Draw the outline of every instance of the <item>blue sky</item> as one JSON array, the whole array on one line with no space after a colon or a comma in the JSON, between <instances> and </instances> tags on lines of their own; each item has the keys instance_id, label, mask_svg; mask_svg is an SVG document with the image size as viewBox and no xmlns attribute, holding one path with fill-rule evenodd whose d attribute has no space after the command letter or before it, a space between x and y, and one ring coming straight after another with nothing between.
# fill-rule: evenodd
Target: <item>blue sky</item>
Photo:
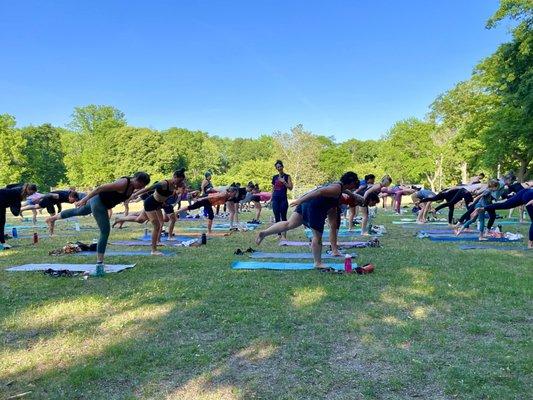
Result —
<instances>
[{"instance_id":1,"label":"blue sky","mask_svg":"<svg viewBox=\"0 0 533 400\"><path fill-rule=\"evenodd\" d=\"M89 104L113 105L123 111L131 125L164 129L175 126L231 137L251 137L280 130L285 131L299 123L312 132L335 136L337 140L377 138L388 130L395 121L412 116L423 117L436 96L469 77L476 63L493 52L499 44L510 39L506 22L496 29L485 30L485 22L498 6L497 0L398 1L394 0L304 1L24 1L0 1L0 113L14 114L20 126L48 122L61 126L67 124L74 107Z\"/></svg>"}]
</instances>

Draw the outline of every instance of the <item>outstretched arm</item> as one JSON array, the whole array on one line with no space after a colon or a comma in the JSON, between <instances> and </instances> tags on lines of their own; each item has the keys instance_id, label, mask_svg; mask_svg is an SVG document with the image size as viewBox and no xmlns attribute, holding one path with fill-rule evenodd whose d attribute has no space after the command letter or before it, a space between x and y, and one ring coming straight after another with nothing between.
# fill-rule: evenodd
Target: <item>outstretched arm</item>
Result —
<instances>
[{"instance_id":1,"label":"outstretched arm","mask_svg":"<svg viewBox=\"0 0 533 400\"><path fill-rule=\"evenodd\" d=\"M90 192L83 198L74 204L78 207L85 205L91 198L103 192L116 191L122 191L126 189L127 183L127 178L122 178L112 183L101 185L96 188Z\"/></svg>"}]
</instances>

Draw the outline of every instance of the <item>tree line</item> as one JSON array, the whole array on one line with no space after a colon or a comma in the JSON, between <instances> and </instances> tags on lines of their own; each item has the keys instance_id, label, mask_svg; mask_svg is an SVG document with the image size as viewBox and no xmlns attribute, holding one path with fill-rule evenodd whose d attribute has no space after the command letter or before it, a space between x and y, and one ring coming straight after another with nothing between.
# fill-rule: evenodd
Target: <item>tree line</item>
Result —
<instances>
[{"instance_id":1,"label":"tree line","mask_svg":"<svg viewBox=\"0 0 533 400\"><path fill-rule=\"evenodd\" d=\"M128 125L124 113L112 106L92 105L75 108L70 123L64 128L51 125L17 127L15 117L7 114L0 115L0 184L26 181L37 183L42 190L58 186L91 187L140 170L146 171L156 180L170 175L175 168L186 167L192 186L198 185L206 171L213 172L215 185L253 181L268 191L276 159L282 159L295 184L296 195L320 183L337 179L345 170L353 170L361 175L372 173L378 176L388 173L398 182L424 184L435 190L467 180L469 175L484 172L489 176L496 176L499 171L514 170L520 180L531 178L533 158L533 6L530 0L502 0L499 9L486 23L489 30L508 17L515 21L511 40L499 46L494 53L476 65L470 78L438 96L430 106L430 111L424 119L410 118L397 122L378 140L351 139L338 143L333 137L315 134L298 125L285 132L277 132L252 139L230 139L176 127L160 130Z\"/></svg>"}]
</instances>

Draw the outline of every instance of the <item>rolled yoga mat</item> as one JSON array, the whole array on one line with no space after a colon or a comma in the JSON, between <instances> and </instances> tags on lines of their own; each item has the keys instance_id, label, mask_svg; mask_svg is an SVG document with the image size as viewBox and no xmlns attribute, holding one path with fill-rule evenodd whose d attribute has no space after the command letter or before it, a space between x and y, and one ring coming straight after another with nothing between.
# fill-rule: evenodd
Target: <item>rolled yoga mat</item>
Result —
<instances>
[{"instance_id":1,"label":"rolled yoga mat","mask_svg":"<svg viewBox=\"0 0 533 400\"><path fill-rule=\"evenodd\" d=\"M238 269L251 270L256 269L279 270L315 270L313 263L292 263L278 262L274 262L246 261L236 261L232 263L232 269ZM337 270L344 270L344 264L327 264L328 266ZM358 266L354 263L352 263L352 268L356 268Z\"/></svg>"},{"instance_id":2,"label":"rolled yoga mat","mask_svg":"<svg viewBox=\"0 0 533 400\"><path fill-rule=\"evenodd\" d=\"M27 264L16 266L11 267L5 270L10 272L17 271L44 271L48 269L51 269L55 271L64 270L74 271L79 272L87 272L93 274L96 272L96 264L55 264L51 263L49 264ZM106 273L111 273L118 272L135 267L136 264L105 264L104 269Z\"/></svg>"},{"instance_id":3,"label":"rolled yoga mat","mask_svg":"<svg viewBox=\"0 0 533 400\"><path fill-rule=\"evenodd\" d=\"M309 252L299 253L277 253L259 252L255 252L250 254L250 258L257 259L313 259L313 255ZM330 259L343 260L345 255L339 256L335 256L326 254L322 254L322 259ZM355 254L351 254L352 258L356 256Z\"/></svg>"}]
</instances>

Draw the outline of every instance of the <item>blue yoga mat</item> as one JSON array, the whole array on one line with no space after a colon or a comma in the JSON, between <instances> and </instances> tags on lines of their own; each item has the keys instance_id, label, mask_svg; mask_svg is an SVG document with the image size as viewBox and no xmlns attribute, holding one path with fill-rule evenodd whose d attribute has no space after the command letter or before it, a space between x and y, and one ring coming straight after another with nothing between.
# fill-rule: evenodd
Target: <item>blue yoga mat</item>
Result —
<instances>
[{"instance_id":1,"label":"blue yoga mat","mask_svg":"<svg viewBox=\"0 0 533 400\"><path fill-rule=\"evenodd\" d=\"M483 250L481 249L490 250L512 251L526 251L530 250L526 247L522 247L500 246L493 246L471 245L462 245L458 247L458 248L462 250L478 250L476 249ZM533 250L532 253L533 255Z\"/></svg>"},{"instance_id":2,"label":"blue yoga mat","mask_svg":"<svg viewBox=\"0 0 533 400\"><path fill-rule=\"evenodd\" d=\"M188 228L183 228L183 230L192 231L205 231L208 229L205 227L186 227ZM228 224L228 226L226 227L213 227L212 230L215 231L227 231L230 229ZM248 225L246 228L249 230L255 230L257 226L253 225Z\"/></svg>"},{"instance_id":3,"label":"blue yoga mat","mask_svg":"<svg viewBox=\"0 0 533 400\"><path fill-rule=\"evenodd\" d=\"M149 256L152 254L148 251L144 251L140 250L141 251L106 251L105 255L108 256ZM84 252L74 253L74 255L79 256L92 256L96 255L96 252L86 251L82 251ZM169 251L161 250L164 256L173 256L177 254Z\"/></svg>"},{"instance_id":4,"label":"blue yoga mat","mask_svg":"<svg viewBox=\"0 0 533 400\"><path fill-rule=\"evenodd\" d=\"M265 262L255 261L236 261L232 263L232 269L245 269L249 270L256 269L281 270L315 270L313 263L295 263L273 262L263 261ZM336 269L337 270L344 270L344 264L328 264L328 266ZM353 262L353 268L356 268L356 264Z\"/></svg>"},{"instance_id":5,"label":"blue yoga mat","mask_svg":"<svg viewBox=\"0 0 533 400\"><path fill-rule=\"evenodd\" d=\"M458 237L456 236L429 236L430 241L478 241L479 243L479 236L464 236L462 235ZM515 242L520 240L510 240L506 238L488 238L485 242Z\"/></svg>"},{"instance_id":6,"label":"blue yoga mat","mask_svg":"<svg viewBox=\"0 0 533 400\"><path fill-rule=\"evenodd\" d=\"M392 221L392 224L399 225L443 225L448 225L448 222L441 221L433 222L427 222L424 224L419 224L414 221Z\"/></svg>"},{"instance_id":7,"label":"blue yoga mat","mask_svg":"<svg viewBox=\"0 0 533 400\"><path fill-rule=\"evenodd\" d=\"M440 230L436 229L438 230L420 230L418 233L433 235L452 235L456 232L455 231L451 229L444 229ZM479 231L474 231L470 230L468 231L464 231L463 235L475 234L479 234Z\"/></svg>"},{"instance_id":8,"label":"blue yoga mat","mask_svg":"<svg viewBox=\"0 0 533 400\"><path fill-rule=\"evenodd\" d=\"M11 230L14 228L18 229L16 230L35 229L48 229L48 226L46 225L8 225L6 224L5 228Z\"/></svg>"},{"instance_id":9,"label":"blue yoga mat","mask_svg":"<svg viewBox=\"0 0 533 400\"><path fill-rule=\"evenodd\" d=\"M309 252L297 253L277 253L259 252L251 253L250 257L256 259L312 259L313 255ZM322 259L330 259L343 260L344 256L337 257L330 255L326 254L322 254ZM349 253L354 257L357 255Z\"/></svg>"}]
</instances>

